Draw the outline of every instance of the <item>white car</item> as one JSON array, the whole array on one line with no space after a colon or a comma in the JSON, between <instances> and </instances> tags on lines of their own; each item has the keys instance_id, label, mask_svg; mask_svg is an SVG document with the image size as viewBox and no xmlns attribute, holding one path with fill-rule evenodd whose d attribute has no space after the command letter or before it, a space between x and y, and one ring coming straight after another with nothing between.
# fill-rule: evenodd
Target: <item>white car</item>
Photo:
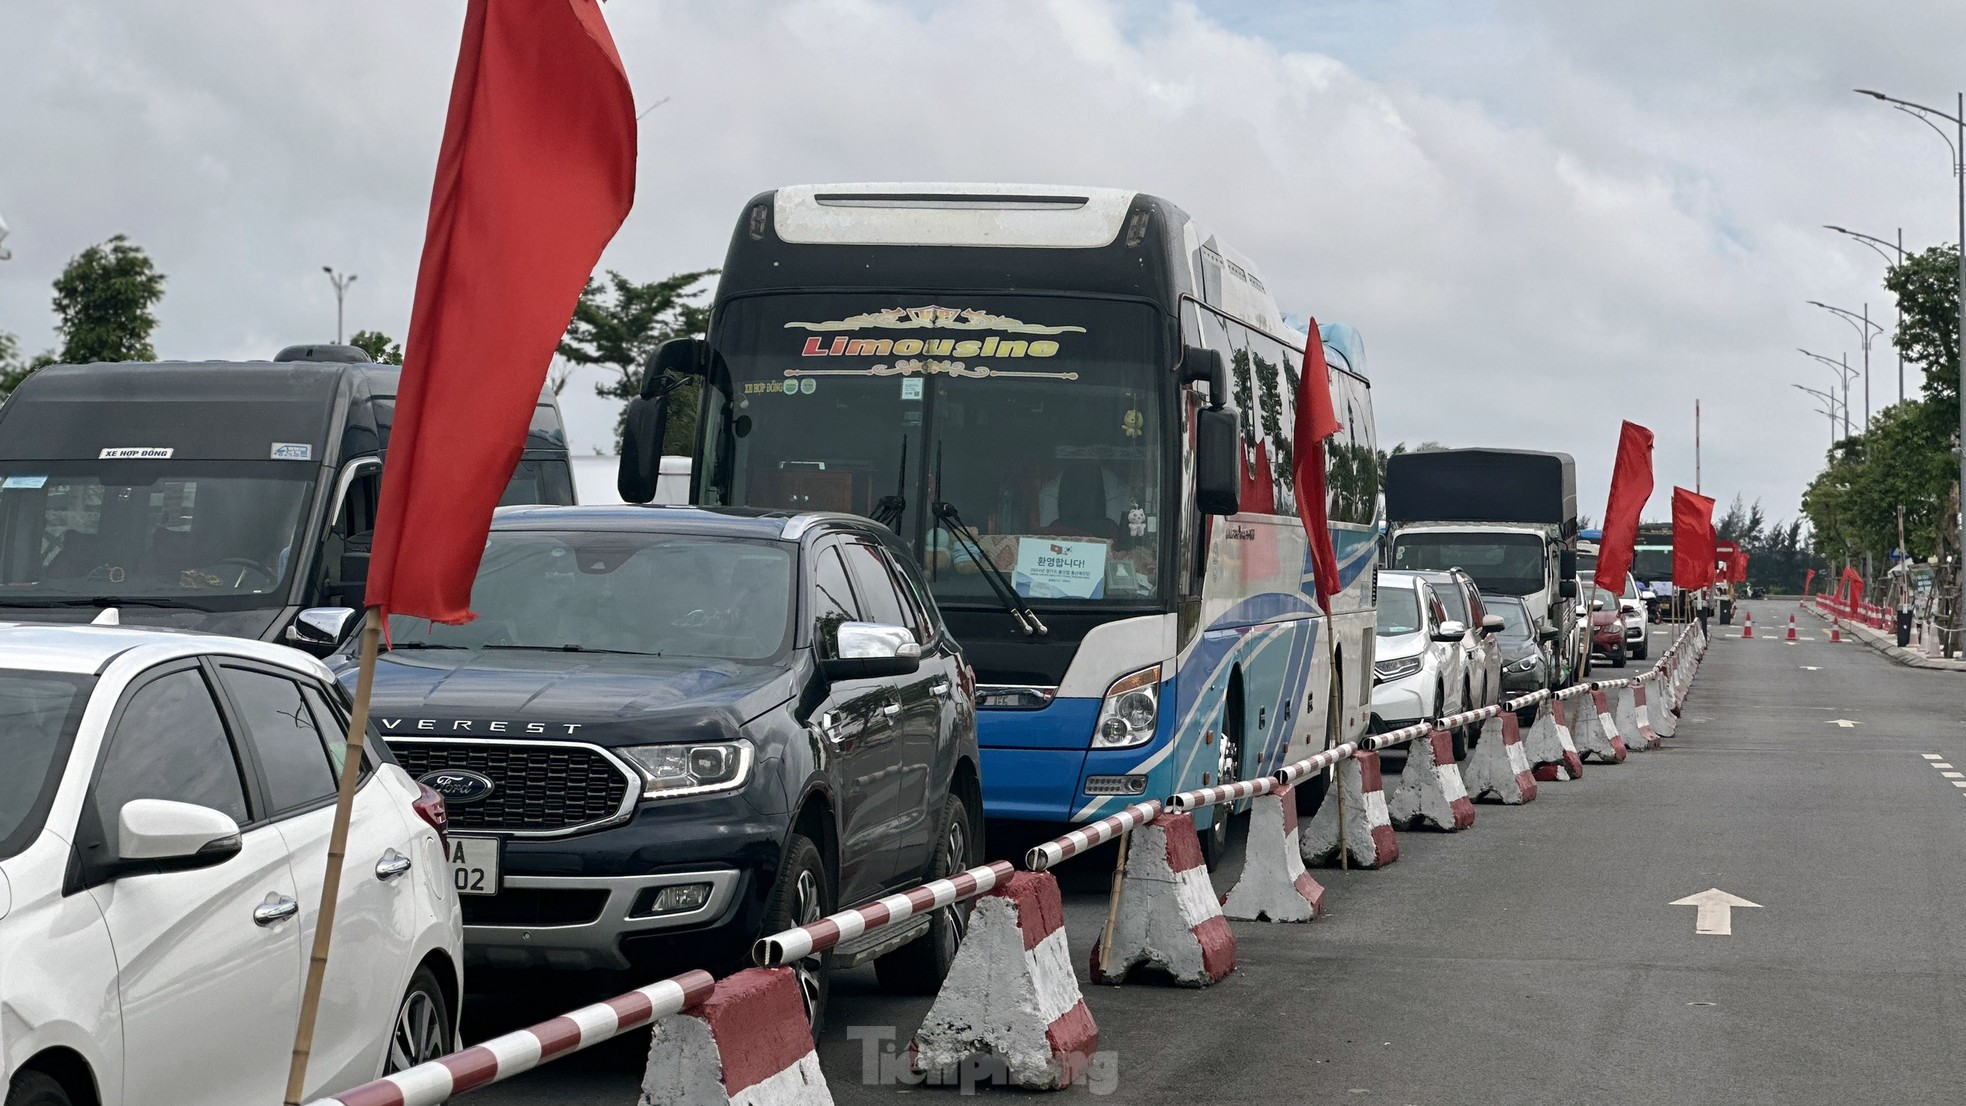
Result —
<instances>
[{"instance_id":1,"label":"white car","mask_svg":"<svg viewBox=\"0 0 1966 1106\"><path fill-rule=\"evenodd\" d=\"M266 1105L282 1101L321 890L347 713L343 694L321 662L287 647L226 638L114 627L0 625L0 936L0 1071L6 1078L5 1106ZM376 749L356 796L331 955L306 1084L306 1101L450 1051L456 1039L462 936L459 908L441 837L443 802Z\"/></svg>"},{"instance_id":2,"label":"white car","mask_svg":"<svg viewBox=\"0 0 1966 1106\"><path fill-rule=\"evenodd\" d=\"M1628 655L1634 659L1643 660L1648 658L1650 628L1648 615L1649 591L1641 589L1632 575L1627 573L1625 587L1619 601L1626 629Z\"/></svg>"},{"instance_id":3,"label":"white car","mask_svg":"<svg viewBox=\"0 0 1966 1106\"><path fill-rule=\"evenodd\" d=\"M1373 732L1384 732L1454 712L1463 665L1460 648L1468 627L1450 618L1432 586L1415 573L1383 571L1378 575L1377 630L1371 724ZM1455 734L1456 759L1466 755L1462 735Z\"/></svg>"}]
</instances>

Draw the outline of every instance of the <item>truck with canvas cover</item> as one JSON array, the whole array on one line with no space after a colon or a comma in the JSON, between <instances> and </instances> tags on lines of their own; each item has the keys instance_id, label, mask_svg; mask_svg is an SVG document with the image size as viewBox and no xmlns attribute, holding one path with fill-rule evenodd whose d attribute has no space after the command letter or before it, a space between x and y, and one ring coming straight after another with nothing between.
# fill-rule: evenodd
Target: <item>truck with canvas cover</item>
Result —
<instances>
[{"instance_id":1,"label":"truck with canvas cover","mask_svg":"<svg viewBox=\"0 0 1966 1106\"><path fill-rule=\"evenodd\" d=\"M1396 454L1388 459L1385 485L1391 567L1399 570L1462 569L1485 591L1522 597L1536 617L1539 638L1552 650L1552 686L1565 686L1579 678L1587 659L1588 631L1578 614L1577 518L1574 461L1566 454L1492 449L1458 449Z\"/></svg>"}]
</instances>

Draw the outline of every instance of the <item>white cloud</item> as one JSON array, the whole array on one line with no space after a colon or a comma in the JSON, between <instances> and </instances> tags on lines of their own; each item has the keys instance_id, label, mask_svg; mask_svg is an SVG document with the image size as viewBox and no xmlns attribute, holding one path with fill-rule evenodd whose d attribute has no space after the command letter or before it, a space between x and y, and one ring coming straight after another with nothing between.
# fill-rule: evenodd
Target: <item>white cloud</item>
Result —
<instances>
[{"instance_id":1,"label":"white cloud","mask_svg":"<svg viewBox=\"0 0 1966 1106\"><path fill-rule=\"evenodd\" d=\"M607 10L642 105L669 98L644 119L638 207L603 263L645 279L719 263L734 217L751 194L780 183L863 179L1021 180L1130 186L1169 197L1256 260L1288 312L1357 324L1371 346L1381 438L1569 450L1578 457L1586 511L1600 512L1619 417L1659 431L1658 484L1692 483L1691 401L1704 401L1706 489L1724 499L1738 489L1782 516L1820 460L1823 427L1788 381L1821 381L1791 346L1845 347L1841 325L1801 301L1884 304L1874 257L1816 228L1828 221L1886 234L1902 220L1912 245L1951 238L1941 149L1930 134L1841 90L1895 78L1913 99L1949 72L1962 17L1938 11L1885 40L1855 5L1593 5L1507 0L1480 23L1408 27L1371 39L1371 9L1341 2L1344 46L1366 60L1317 53L1316 20L1296 17L1275 37L1247 11L1225 24L1203 8L1082 2L904 4L897 0L617 3ZM285 342L323 338L334 314L323 263L362 274L349 299L349 326L403 333L462 6L401 4L134 6L96 2L12 7L0 19L0 207L14 227L15 260L0 264L0 325L48 345L47 282L79 248L122 230L150 249L171 278L158 343L165 356L264 356ZM573 386L567 403L579 440L601 442L613 417ZM1876 406L1895 391L1886 353L1873 366Z\"/></svg>"}]
</instances>

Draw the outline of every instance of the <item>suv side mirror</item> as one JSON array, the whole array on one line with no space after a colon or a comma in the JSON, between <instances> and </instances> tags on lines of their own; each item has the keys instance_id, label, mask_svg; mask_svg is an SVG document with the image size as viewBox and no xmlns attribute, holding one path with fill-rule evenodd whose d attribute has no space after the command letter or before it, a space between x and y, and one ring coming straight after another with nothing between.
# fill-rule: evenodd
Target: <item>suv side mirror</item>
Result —
<instances>
[{"instance_id":1,"label":"suv side mirror","mask_svg":"<svg viewBox=\"0 0 1966 1106\"><path fill-rule=\"evenodd\" d=\"M1596 612L1604 610L1604 602L1600 599L1592 599L1590 606L1591 611Z\"/></svg>"},{"instance_id":2,"label":"suv side mirror","mask_svg":"<svg viewBox=\"0 0 1966 1106\"><path fill-rule=\"evenodd\" d=\"M160 870L186 870L213 866L238 854L242 846L239 827L233 819L219 811L199 805L160 799L138 799L127 802L118 814L117 855L120 861Z\"/></svg>"},{"instance_id":3,"label":"suv side mirror","mask_svg":"<svg viewBox=\"0 0 1966 1106\"><path fill-rule=\"evenodd\" d=\"M844 622L833 631L833 656L820 662L821 671L830 679L861 679L908 675L920 668L921 648L910 630L904 627L867 622Z\"/></svg>"},{"instance_id":4,"label":"suv side mirror","mask_svg":"<svg viewBox=\"0 0 1966 1106\"><path fill-rule=\"evenodd\" d=\"M1482 630L1485 636L1490 636L1500 633L1505 627L1506 623L1501 616L1491 614L1484 616L1482 623Z\"/></svg>"},{"instance_id":5,"label":"suv side mirror","mask_svg":"<svg viewBox=\"0 0 1966 1106\"><path fill-rule=\"evenodd\" d=\"M1433 641L1449 643L1462 641L1467 632L1467 625L1454 619L1441 622L1432 635Z\"/></svg>"},{"instance_id":6,"label":"suv side mirror","mask_svg":"<svg viewBox=\"0 0 1966 1106\"><path fill-rule=\"evenodd\" d=\"M302 610L287 629L286 636L289 642L302 649L323 656L332 653L343 644L357 615L354 609L346 607L318 607Z\"/></svg>"},{"instance_id":7,"label":"suv side mirror","mask_svg":"<svg viewBox=\"0 0 1966 1106\"><path fill-rule=\"evenodd\" d=\"M1204 515L1230 515L1239 511L1241 486L1239 425L1236 414L1228 409L1206 408L1196 413L1195 493L1197 506Z\"/></svg>"}]
</instances>

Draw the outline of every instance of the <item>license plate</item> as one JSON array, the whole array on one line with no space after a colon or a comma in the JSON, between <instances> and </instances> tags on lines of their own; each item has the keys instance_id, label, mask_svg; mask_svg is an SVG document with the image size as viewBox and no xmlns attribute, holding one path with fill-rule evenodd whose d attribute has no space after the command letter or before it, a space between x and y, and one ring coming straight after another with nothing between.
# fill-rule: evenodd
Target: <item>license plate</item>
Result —
<instances>
[{"instance_id":1,"label":"license plate","mask_svg":"<svg viewBox=\"0 0 1966 1106\"><path fill-rule=\"evenodd\" d=\"M462 895L496 895L500 888L501 841L496 838L462 837L453 835L449 839L449 851L455 890Z\"/></svg>"}]
</instances>

